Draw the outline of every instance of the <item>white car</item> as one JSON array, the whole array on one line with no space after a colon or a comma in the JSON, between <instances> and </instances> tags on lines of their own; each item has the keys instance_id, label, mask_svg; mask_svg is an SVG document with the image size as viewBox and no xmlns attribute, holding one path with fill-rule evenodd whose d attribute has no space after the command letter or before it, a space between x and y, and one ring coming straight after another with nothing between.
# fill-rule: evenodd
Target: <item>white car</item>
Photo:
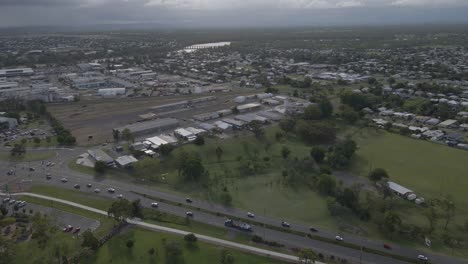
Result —
<instances>
[{"instance_id":1,"label":"white car","mask_svg":"<svg viewBox=\"0 0 468 264\"><path fill-rule=\"evenodd\" d=\"M152 204L151 202L151 207L156 208L158 207L158 203L154 202Z\"/></svg>"},{"instance_id":2,"label":"white car","mask_svg":"<svg viewBox=\"0 0 468 264\"><path fill-rule=\"evenodd\" d=\"M68 180L67 178L63 178L62 177L61 182L65 183L69 181Z\"/></svg>"},{"instance_id":3,"label":"white car","mask_svg":"<svg viewBox=\"0 0 468 264\"><path fill-rule=\"evenodd\" d=\"M427 257L424 255L419 255L417 256L418 260L424 261L428 261L429 260L428 257Z\"/></svg>"},{"instance_id":4,"label":"white car","mask_svg":"<svg viewBox=\"0 0 468 264\"><path fill-rule=\"evenodd\" d=\"M343 241L344 239L340 236L336 235L338 236L335 236L335 239L338 241Z\"/></svg>"},{"instance_id":5,"label":"white car","mask_svg":"<svg viewBox=\"0 0 468 264\"><path fill-rule=\"evenodd\" d=\"M94 190L95 193L99 193L101 190L97 188L95 189Z\"/></svg>"},{"instance_id":6,"label":"white car","mask_svg":"<svg viewBox=\"0 0 468 264\"><path fill-rule=\"evenodd\" d=\"M113 188L109 188L108 191L110 193L114 193L115 191L115 189Z\"/></svg>"},{"instance_id":7,"label":"white car","mask_svg":"<svg viewBox=\"0 0 468 264\"><path fill-rule=\"evenodd\" d=\"M255 218L255 214L250 212L247 212L247 216L250 218Z\"/></svg>"},{"instance_id":8,"label":"white car","mask_svg":"<svg viewBox=\"0 0 468 264\"><path fill-rule=\"evenodd\" d=\"M117 195L118 200L119 199L122 199L123 198L123 194L121 194Z\"/></svg>"},{"instance_id":9,"label":"white car","mask_svg":"<svg viewBox=\"0 0 468 264\"><path fill-rule=\"evenodd\" d=\"M194 216L193 212L188 211L187 213L186 211L186 216L189 217L193 217Z\"/></svg>"}]
</instances>

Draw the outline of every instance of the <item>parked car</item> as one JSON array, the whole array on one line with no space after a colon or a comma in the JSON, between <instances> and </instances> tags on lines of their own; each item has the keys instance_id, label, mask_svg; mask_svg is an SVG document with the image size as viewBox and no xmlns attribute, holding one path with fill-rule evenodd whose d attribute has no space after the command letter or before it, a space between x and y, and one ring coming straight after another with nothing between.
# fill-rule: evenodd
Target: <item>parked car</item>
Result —
<instances>
[{"instance_id":1,"label":"parked car","mask_svg":"<svg viewBox=\"0 0 468 264\"><path fill-rule=\"evenodd\" d=\"M110 193L114 193L115 191L115 189L113 188L108 188L108 192Z\"/></svg>"},{"instance_id":2,"label":"parked car","mask_svg":"<svg viewBox=\"0 0 468 264\"><path fill-rule=\"evenodd\" d=\"M65 183L69 181L68 180L67 178L63 178L62 177L61 182Z\"/></svg>"},{"instance_id":3,"label":"parked car","mask_svg":"<svg viewBox=\"0 0 468 264\"><path fill-rule=\"evenodd\" d=\"M317 229L313 227L309 227L309 230L312 232L318 232L318 230Z\"/></svg>"},{"instance_id":4,"label":"parked car","mask_svg":"<svg viewBox=\"0 0 468 264\"><path fill-rule=\"evenodd\" d=\"M46 179L49 180L52 178L51 174L49 173L46 174Z\"/></svg>"},{"instance_id":5,"label":"parked car","mask_svg":"<svg viewBox=\"0 0 468 264\"><path fill-rule=\"evenodd\" d=\"M99 193L101 190L97 188L95 189L94 190L95 193Z\"/></svg>"},{"instance_id":6,"label":"parked car","mask_svg":"<svg viewBox=\"0 0 468 264\"><path fill-rule=\"evenodd\" d=\"M26 202L24 201L19 201L21 202L16 205L20 208L21 208L25 206L26 206Z\"/></svg>"},{"instance_id":7,"label":"parked car","mask_svg":"<svg viewBox=\"0 0 468 264\"><path fill-rule=\"evenodd\" d=\"M152 204L151 202L151 207L156 208L158 207L158 203L154 202Z\"/></svg>"},{"instance_id":8,"label":"parked car","mask_svg":"<svg viewBox=\"0 0 468 264\"><path fill-rule=\"evenodd\" d=\"M290 224L288 222L282 221L281 224L284 228L285 227L289 228L290 226Z\"/></svg>"},{"instance_id":9,"label":"parked car","mask_svg":"<svg viewBox=\"0 0 468 264\"><path fill-rule=\"evenodd\" d=\"M6 197L8 198L4 198L3 201L3 203L6 203L10 201L10 198Z\"/></svg>"},{"instance_id":10,"label":"parked car","mask_svg":"<svg viewBox=\"0 0 468 264\"><path fill-rule=\"evenodd\" d=\"M250 218L255 218L255 214L250 212L247 212L247 216Z\"/></svg>"},{"instance_id":11,"label":"parked car","mask_svg":"<svg viewBox=\"0 0 468 264\"><path fill-rule=\"evenodd\" d=\"M193 212L188 211L187 213L186 211L186 216L191 217L195 216L194 215Z\"/></svg>"},{"instance_id":12,"label":"parked car","mask_svg":"<svg viewBox=\"0 0 468 264\"><path fill-rule=\"evenodd\" d=\"M337 235L336 237L335 235L335 239L338 241L340 241L340 242L344 240L342 237Z\"/></svg>"},{"instance_id":13,"label":"parked car","mask_svg":"<svg viewBox=\"0 0 468 264\"><path fill-rule=\"evenodd\" d=\"M16 201L17 200L11 199L9 202L10 205L14 204Z\"/></svg>"},{"instance_id":14,"label":"parked car","mask_svg":"<svg viewBox=\"0 0 468 264\"><path fill-rule=\"evenodd\" d=\"M69 232L73 230L73 226L69 225L68 225L64 227L63 230L65 232Z\"/></svg>"},{"instance_id":15,"label":"parked car","mask_svg":"<svg viewBox=\"0 0 468 264\"><path fill-rule=\"evenodd\" d=\"M7 173L7 175L14 175L15 173L15 171L13 170L9 170Z\"/></svg>"},{"instance_id":16,"label":"parked car","mask_svg":"<svg viewBox=\"0 0 468 264\"><path fill-rule=\"evenodd\" d=\"M191 198L187 198L185 199L187 203L192 203L193 202Z\"/></svg>"},{"instance_id":17,"label":"parked car","mask_svg":"<svg viewBox=\"0 0 468 264\"><path fill-rule=\"evenodd\" d=\"M79 184L75 184L74 187L76 189L80 189L80 185Z\"/></svg>"},{"instance_id":18,"label":"parked car","mask_svg":"<svg viewBox=\"0 0 468 264\"><path fill-rule=\"evenodd\" d=\"M79 233L81 229L82 228L78 227L72 232L75 234Z\"/></svg>"},{"instance_id":19,"label":"parked car","mask_svg":"<svg viewBox=\"0 0 468 264\"><path fill-rule=\"evenodd\" d=\"M424 255L421 254L417 256L417 259L423 261L427 261L430 259Z\"/></svg>"},{"instance_id":20,"label":"parked car","mask_svg":"<svg viewBox=\"0 0 468 264\"><path fill-rule=\"evenodd\" d=\"M91 188L92 186L91 182L90 184L89 182L87 185L88 188Z\"/></svg>"}]
</instances>

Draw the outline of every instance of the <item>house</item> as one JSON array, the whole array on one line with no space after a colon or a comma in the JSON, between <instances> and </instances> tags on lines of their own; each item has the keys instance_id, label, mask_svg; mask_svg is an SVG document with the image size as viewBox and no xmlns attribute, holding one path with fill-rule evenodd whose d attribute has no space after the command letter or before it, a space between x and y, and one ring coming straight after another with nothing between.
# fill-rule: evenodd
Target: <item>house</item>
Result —
<instances>
[{"instance_id":1,"label":"house","mask_svg":"<svg viewBox=\"0 0 468 264\"><path fill-rule=\"evenodd\" d=\"M125 168L129 167L134 163L138 162L138 160L134 157L130 155L125 155L127 156L122 156L117 158L115 161L119 167Z\"/></svg>"},{"instance_id":2,"label":"house","mask_svg":"<svg viewBox=\"0 0 468 264\"><path fill-rule=\"evenodd\" d=\"M441 127L446 128L453 128L457 127L458 120L457 122L457 120L449 119L447 120L446 120L438 124L440 125L437 126Z\"/></svg>"},{"instance_id":3,"label":"house","mask_svg":"<svg viewBox=\"0 0 468 264\"><path fill-rule=\"evenodd\" d=\"M416 199L417 195L411 190L394 182L390 181L388 181L387 184L388 188L392 191L397 195L401 197L411 201L415 199Z\"/></svg>"}]
</instances>

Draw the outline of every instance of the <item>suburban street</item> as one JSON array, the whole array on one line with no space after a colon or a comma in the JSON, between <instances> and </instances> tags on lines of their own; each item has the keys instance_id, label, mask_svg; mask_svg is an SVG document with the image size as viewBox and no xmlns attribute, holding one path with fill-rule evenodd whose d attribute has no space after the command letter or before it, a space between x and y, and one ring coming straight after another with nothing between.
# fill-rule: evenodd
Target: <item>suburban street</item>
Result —
<instances>
[{"instance_id":1,"label":"suburban street","mask_svg":"<svg viewBox=\"0 0 468 264\"><path fill-rule=\"evenodd\" d=\"M81 184L80 191L108 198L114 198L121 193L128 200L141 199L142 205L149 208L153 200L144 197L136 193L158 198L159 205L158 210L172 214L185 217L185 212L191 210L183 206L187 205L184 197L139 184L125 181L118 181L114 179L98 178L85 174L73 171L68 168L68 162L86 150L77 148L75 149L52 149L58 154L52 159L48 160L57 164L52 167L44 167L41 162L35 162L14 164L6 162L0 162L0 167L5 168L0 176L0 187L3 192L7 183L11 191L12 186L19 187L22 191L25 187L35 184L49 185L72 190L74 184ZM331 243L311 239L305 236L264 228L258 225L253 225L253 233L263 237L267 240L279 242L290 247L309 247L319 252L345 258L356 263L407 263L398 260L357 250ZM247 219L246 210L227 208L223 206L202 201L194 200L190 207L200 208L211 213L194 210L194 220L215 226L224 228L225 217L216 216L217 212L237 218ZM416 260L417 254L423 254L429 257L432 263L445 263L449 264L468 263L464 260L436 254L431 254L417 250L396 245L392 245L392 249L388 253L401 255ZM340 235L344 238L345 242L382 251L387 251L383 247L384 242L369 239L361 237L335 233L320 229L315 235L334 240L336 235ZM256 213L255 218L250 220L260 223L279 227L282 220ZM292 230L301 232L305 234L310 233L309 229L314 223L307 225L303 223L290 222ZM15 169L16 175L7 176L6 172L11 169ZM113 195L106 191L111 187L116 190ZM46 173L51 173L52 179L46 180ZM101 189L100 193L94 194L95 187ZM59 180L64 177L69 181L64 183ZM34 167L34 172L29 172L29 166ZM89 183L93 184L90 189L85 186ZM160 202L159 198L170 202L172 203ZM44 151L43 148L30 151ZM182 206L173 205L180 202Z\"/></svg>"}]
</instances>

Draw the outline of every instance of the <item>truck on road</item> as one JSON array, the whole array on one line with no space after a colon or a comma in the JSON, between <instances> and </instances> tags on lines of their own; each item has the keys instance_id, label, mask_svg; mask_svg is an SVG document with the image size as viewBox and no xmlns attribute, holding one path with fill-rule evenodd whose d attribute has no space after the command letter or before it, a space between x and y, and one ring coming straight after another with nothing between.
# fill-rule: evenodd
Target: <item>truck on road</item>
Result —
<instances>
[{"instance_id":1,"label":"truck on road","mask_svg":"<svg viewBox=\"0 0 468 264\"><path fill-rule=\"evenodd\" d=\"M231 219L227 219L224 224L227 227L235 228L242 231L251 232L252 230L252 226L246 223L242 223L238 224L236 223Z\"/></svg>"}]
</instances>

